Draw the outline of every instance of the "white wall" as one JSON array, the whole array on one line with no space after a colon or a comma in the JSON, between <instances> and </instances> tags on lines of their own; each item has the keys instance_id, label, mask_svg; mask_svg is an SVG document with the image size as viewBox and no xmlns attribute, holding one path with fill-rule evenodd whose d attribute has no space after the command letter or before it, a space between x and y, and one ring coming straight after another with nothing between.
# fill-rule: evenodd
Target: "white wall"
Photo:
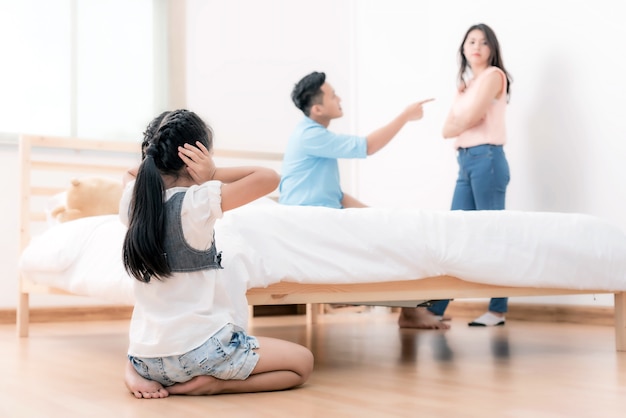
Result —
<instances>
[{"instance_id":1,"label":"white wall","mask_svg":"<svg viewBox=\"0 0 626 418\"><path fill-rule=\"evenodd\" d=\"M324 71L343 100L344 118L332 122L331 128L338 131L366 134L389 120L411 101L433 96L437 100L427 106L424 120L407 126L388 147L364 161L341 163L344 186L372 206L401 206L448 210L457 168L451 144L441 139L440 130L454 92L457 50L466 29L473 23L484 22L492 26L500 40L505 63L514 78L508 114L509 143L506 148L512 174L507 203L509 209L589 213L606 219L626 230L626 201L623 180L626 176L623 105L626 64L622 43L626 36L622 21L610 0L582 1L500 1L322 0L314 2L299 0L186 0L186 53L186 105L204 117L215 129L217 146L282 152L289 134L301 116L290 100L290 91L299 78L313 70ZM0 148L0 162L4 170L7 200L3 198L0 253L8 274L0 286L0 307L15 306L16 281L17 189L11 174L16 170L14 151ZM545 303L613 304L609 297L584 296L564 298L534 298L530 301Z\"/></svg>"},{"instance_id":2,"label":"white wall","mask_svg":"<svg viewBox=\"0 0 626 418\"><path fill-rule=\"evenodd\" d=\"M17 176L18 172L17 159L17 153L14 147L8 147L0 146L0 167L2 167L2 184L6 194L5 198L0 200L0 212L2 216L0 219L2 233L0 236L0 263L3 267L4 274L0 284L0 307L10 306L12 307L16 306L18 293L17 288L18 281L17 270L19 229L18 220L18 183Z\"/></svg>"}]
</instances>

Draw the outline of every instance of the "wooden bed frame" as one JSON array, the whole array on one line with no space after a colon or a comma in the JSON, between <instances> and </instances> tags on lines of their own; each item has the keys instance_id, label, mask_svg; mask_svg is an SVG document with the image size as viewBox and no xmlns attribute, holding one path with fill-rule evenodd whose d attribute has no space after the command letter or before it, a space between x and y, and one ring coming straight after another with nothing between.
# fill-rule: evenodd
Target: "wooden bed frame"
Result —
<instances>
[{"instance_id":1,"label":"wooden bed frame","mask_svg":"<svg viewBox=\"0 0 626 418\"><path fill-rule=\"evenodd\" d=\"M247 294L250 306L265 305L306 304L308 319L314 323L320 311L317 305L326 303L371 304L386 304L398 306L416 306L417 301L447 299L586 294L614 294L615 326L615 341L617 351L626 351L626 292L588 289L582 290L494 286L465 281L455 277L442 276L423 279L377 283L349 284L303 284L282 282L263 288L250 289ZM34 173L40 170L44 174L57 172L79 172L83 175L101 174L122 175L130 165L93 164L79 161L81 153L120 155L120 160L134 156L138 162L140 150L140 143L113 141L99 141L68 138L22 135L19 144L20 200L20 235L19 240L20 252L25 248L31 237L31 225L36 222L46 222L46 215L42 207L35 208L35 197L50 197L67 189L68 181L56 186L42 185ZM19 296L17 310L17 329L20 336L28 336L29 314L29 295L37 293L55 294L68 294L68 292L33 283L19 276ZM260 165L280 162L282 155L277 153L215 149L215 158L254 160L253 164ZM50 181L50 175L45 175L46 181ZM55 154L52 160L49 154Z\"/></svg>"}]
</instances>

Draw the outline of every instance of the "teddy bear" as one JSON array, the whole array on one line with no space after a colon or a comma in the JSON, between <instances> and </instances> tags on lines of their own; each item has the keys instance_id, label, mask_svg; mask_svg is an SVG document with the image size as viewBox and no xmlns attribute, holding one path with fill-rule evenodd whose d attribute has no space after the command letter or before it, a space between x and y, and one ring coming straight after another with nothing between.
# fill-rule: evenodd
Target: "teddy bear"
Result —
<instances>
[{"instance_id":1,"label":"teddy bear","mask_svg":"<svg viewBox=\"0 0 626 418\"><path fill-rule=\"evenodd\" d=\"M123 190L122 182L106 177L90 176L92 177L76 178L72 179L70 187L66 192L65 204L60 205L51 210L51 216L59 222L67 222L73 220L90 216L113 214L119 213L119 204Z\"/></svg>"}]
</instances>

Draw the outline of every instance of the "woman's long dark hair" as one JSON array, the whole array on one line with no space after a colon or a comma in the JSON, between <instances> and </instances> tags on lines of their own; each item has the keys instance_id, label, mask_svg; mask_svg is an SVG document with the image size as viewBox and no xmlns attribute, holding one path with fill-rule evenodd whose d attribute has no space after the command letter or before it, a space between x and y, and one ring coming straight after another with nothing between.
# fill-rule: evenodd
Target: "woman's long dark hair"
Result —
<instances>
[{"instance_id":1,"label":"woman's long dark hair","mask_svg":"<svg viewBox=\"0 0 626 418\"><path fill-rule=\"evenodd\" d=\"M464 45L467 38L472 30L478 30L482 31L485 37L491 53L489 60L489 65L500 68L505 74L507 81L506 89L507 101L510 97L510 85L512 82L512 77L505 68L503 61L499 43L494 31L487 25L483 23L479 23L472 26L468 29L464 36L458 51L460 66L458 74L458 82L464 84L465 84L465 79L464 77L469 66L469 64L464 54Z\"/></svg>"},{"instance_id":2,"label":"woman's long dark hair","mask_svg":"<svg viewBox=\"0 0 626 418\"><path fill-rule=\"evenodd\" d=\"M212 131L195 113L183 109L163 113L151 121L146 130L142 144L142 162L139 167L129 209L129 224L123 244L123 260L126 271L141 282L149 282L151 277L164 278L172 275L164 253L164 200L165 186L161 175L186 176L185 166L178 154L178 147L187 143L194 145L199 140L207 149L212 150Z\"/></svg>"}]
</instances>

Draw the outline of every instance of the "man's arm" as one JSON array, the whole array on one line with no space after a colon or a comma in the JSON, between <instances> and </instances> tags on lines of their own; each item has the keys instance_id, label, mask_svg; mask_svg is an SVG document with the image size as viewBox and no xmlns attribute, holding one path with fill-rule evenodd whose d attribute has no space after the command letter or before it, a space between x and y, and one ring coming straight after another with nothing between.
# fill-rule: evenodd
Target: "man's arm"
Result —
<instances>
[{"instance_id":1,"label":"man's arm","mask_svg":"<svg viewBox=\"0 0 626 418\"><path fill-rule=\"evenodd\" d=\"M435 100L433 99L428 99L423 101L417 102L410 105L401 113L388 124L374 131L367 136L367 155L372 155L381 149L389 143L407 122L418 120L423 117L423 104Z\"/></svg>"}]
</instances>

